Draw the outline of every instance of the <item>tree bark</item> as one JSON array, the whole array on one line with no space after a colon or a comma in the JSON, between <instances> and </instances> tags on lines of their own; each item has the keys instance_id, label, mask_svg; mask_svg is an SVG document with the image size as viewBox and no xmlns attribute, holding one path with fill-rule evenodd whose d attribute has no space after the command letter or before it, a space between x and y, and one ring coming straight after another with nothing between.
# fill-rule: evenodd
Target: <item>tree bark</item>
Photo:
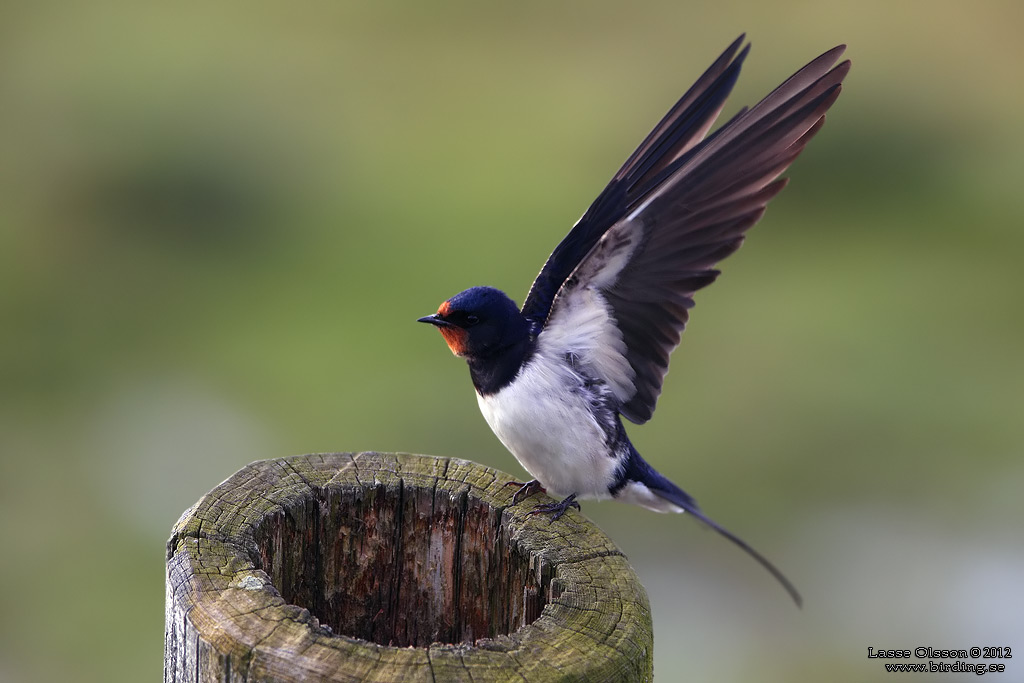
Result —
<instances>
[{"instance_id":1,"label":"tree bark","mask_svg":"<svg viewBox=\"0 0 1024 683\"><path fill-rule=\"evenodd\" d=\"M510 476L464 460L402 454L336 453L260 461L243 468L184 513L167 544L164 683L306 681L649 681L653 679L651 618L647 595L625 557L597 527L573 510L552 524L546 516L530 516L533 499L511 508Z\"/></svg>"}]
</instances>

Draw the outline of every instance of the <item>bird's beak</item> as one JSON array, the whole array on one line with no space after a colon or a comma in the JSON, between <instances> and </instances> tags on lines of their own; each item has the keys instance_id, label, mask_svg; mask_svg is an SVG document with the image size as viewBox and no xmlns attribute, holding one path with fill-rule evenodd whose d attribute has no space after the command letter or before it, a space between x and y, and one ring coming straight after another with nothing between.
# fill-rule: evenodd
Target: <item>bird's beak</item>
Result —
<instances>
[{"instance_id":1,"label":"bird's beak","mask_svg":"<svg viewBox=\"0 0 1024 683\"><path fill-rule=\"evenodd\" d=\"M432 324L438 327L451 327L453 324L445 320L437 314L433 314L428 316L422 317L417 319L417 322Z\"/></svg>"}]
</instances>

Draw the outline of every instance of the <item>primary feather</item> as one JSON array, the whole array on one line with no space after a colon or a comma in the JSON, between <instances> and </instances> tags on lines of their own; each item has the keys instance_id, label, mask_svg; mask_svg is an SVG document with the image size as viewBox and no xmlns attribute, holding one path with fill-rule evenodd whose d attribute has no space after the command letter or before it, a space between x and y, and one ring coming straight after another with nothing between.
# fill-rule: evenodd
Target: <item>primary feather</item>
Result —
<instances>
[{"instance_id":1,"label":"primary feather","mask_svg":"<svg viewBox=\"0 0 1024 683\"><path fill-rule=\"evenodd\" d=\"M644 423L653 415L669 363L669 355L679 343L696 291L714 281L719 272L712 267L740 247L746 231L760 219L769 201L784 187L786 181L777 179L820 128L849 68L848 60L833 67L845 46L836 47L809 63L751 109L742 111L706 138L734 84L750 46L737 53L742 35L720 56L645 139L552 254L534 282L521 310L543 345L545 336L560 336L559 328L572 324L581 306L593 307L592 315L608 315L607 323L591 323L615 331L602 336L610 342L589 359L620 400L619 413L635 423Z\"/></svg>"}]
</instances>

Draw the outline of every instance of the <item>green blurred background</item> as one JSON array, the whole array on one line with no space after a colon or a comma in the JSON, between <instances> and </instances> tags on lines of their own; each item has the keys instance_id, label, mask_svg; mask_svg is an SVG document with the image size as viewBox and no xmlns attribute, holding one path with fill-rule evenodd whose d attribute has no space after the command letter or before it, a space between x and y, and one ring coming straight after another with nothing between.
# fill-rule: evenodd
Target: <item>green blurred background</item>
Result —
<instances>
[{"instance_id":1,"label":"green blurred background","mask_svg":"<svg viewBox=\"0 0 1024 683\"><path fill-rule=\"evenodd\" d=\"M653 423L630 432L646 457L700 500L707 512L777 561L806 595L801 612L750 558L692 521L604 502L583 509L623 547L650 592L656 629L655 663L659 681L889 681L866 648L1012 646L1022 655L1006 662L1014 680L1024 677L1024 476L1022 232L1024 11L1020 2L694 3L142 3L114 0L88 3L4 3L0 16L0 681L143 681L160 679L164 542L176 517L205 492L249 461L304 452L373 449L459 456L522 475L479 416L465 368L417 318L465 286L490 283L521 299L544 258L658 118L736 35L745 30L755 45L726 114L758 99L802 64L838 42L849 42L854 69L827 125L790 172L793 181L697 305Z\"/></svg>"}]
</instances>

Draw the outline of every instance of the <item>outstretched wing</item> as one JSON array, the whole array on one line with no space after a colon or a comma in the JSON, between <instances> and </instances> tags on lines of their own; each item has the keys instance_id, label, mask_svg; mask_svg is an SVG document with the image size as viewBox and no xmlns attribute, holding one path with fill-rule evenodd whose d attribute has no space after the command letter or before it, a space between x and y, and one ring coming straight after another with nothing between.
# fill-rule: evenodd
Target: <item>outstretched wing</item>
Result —
<instances>
[{"instance_id":1,"label":"outstretched wing","mask_svg":"<svg viewBox=\"0 0 1024 683\"><path fill-rule=\"evenodd\" d=\"M582 355L599 376L608 380L626 418L638 423L646 422L653 414L672 351L678 344L697 290L712 283L719 273L713 266L739 248L748 229L762 217L768 202L785 186L785 179L777 179L824 123L824 114L837 98L850 61L832 66L845 49L843 45L828 51L788 79L754 107L741 112L707 138L702 138L711 126L735 80L746 49L733 59L742 36L720 57L644 141L550 257L525 302L523 312L539 331L538 344L572 341L581 338L570 329L584 319L601 330L604 343L599 352Z\"/></svg>"},{"instance_id":2,"label":"outstretched wing","mask_svg":"<svg viewBox=\"0 0 1024 683\"><path fill-rule=\"evenodd\" d=\"M521 312L540 329L548 317L555 295L567 278L609 228L620 219L664 180L661 176L666 167L703 138L718 116L738 77L741 66L749 50L749 45L733 59L745 36L741 35L719 57L671 109L627 160L561 243L555 248L532 285Z\"/></svg>"}]
</instances>

